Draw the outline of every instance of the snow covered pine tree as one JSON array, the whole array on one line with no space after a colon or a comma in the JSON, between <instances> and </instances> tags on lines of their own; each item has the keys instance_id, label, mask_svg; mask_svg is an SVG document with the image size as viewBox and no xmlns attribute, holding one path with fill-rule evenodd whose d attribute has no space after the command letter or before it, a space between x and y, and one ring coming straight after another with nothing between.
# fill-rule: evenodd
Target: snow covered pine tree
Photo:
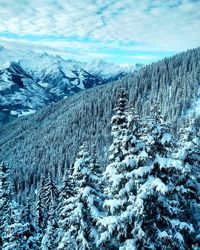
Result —
<instances>
[{"instance_id":1,"label":"snow covered pine tree","mask_svg":"<svg viewBox=\"0 0 200 250\"><path fill-rule=\"evenodd\" d=\"M146 136L146 159L142 166L135 171L136 182L138 183L137 193L134 210L135 214L135 226L133 236L136 249L143 249L160 250L165 249L176 250L193 249L194 239L194 226L190 216L184 216L192 213L190 204L192 197L195 196L194 191L188 183L191 183L193 179L190 170L186 169L182 161L175 159L172 154L173 148L173 139L169 132L168 126L163 121L157 114L154 119L150 121L148 134Z\"/></svg>"},{"instance_id":2,"label":"snow covered pine tree","mask_svg":"<svg viewBox=\"0 0 200 250\"><path fill-rule=\"evenodd\" d=\"M74 179L72 175L73 174L73 170L72 166L67 169L66 168L65 173L62 181L62 185L59 192L59 204L58 211L59 217L58 224L59 228L57 233L57 237L56 241L58 246L58 249L75 249L75 246L73 242L72 244L69 242L73 240L67 237L69 237L68 233L69 225L68 216L69 216L68 212L70 211L70 205L76 199L73 199L75 185L74 183Z\"/></svg>"},{"instance_id":3,"label":"snow covered pine tree","mask_svg":"<svg viewBox=\"0 0 200 250\"><path fill-rule=\"evenodd\" d=\"M44 236L43 236L41 244L41 250L50 250L55 249L56 245L56 235L58 228L58 224L57 219L58 215L57 214L58 194L57 188L55 184L53 179L51 170L49 168L48 177L46 183L44 186L44 196L43 196L46 212L47 217L46 218L46 223L47 225Z\"/></svg>"},{"instance_id":4,"label":"snow covered pine tree","mask_svg":"<svg viewBox=\"0 0 200 250\"><path fill-rule=\"evenodd\" d=\"M0 249L6 250L19 249L25 249L26 242L30 234L29 235L30 230L29 223L25 222L21 216L21 210L19 206L14 199L14 188L11 181L9 176L10 172L6 164L2 162L0 165Z\"/></svg>"},{"instance_id":5,"label":"snow covered pine tree","mask_svg":"<svg viewBox=\"0 0 200 250\"><path fill-rule=\"evenodd\" d=\"M191 207L189 214L186 214L186 217L190 217L190 219L194 221L193 222L195 233L195 242L198 247L200 247L200 129L198 125L198 119L194 119L189 121L189 127L185 128L182 128L180 132L180 140L179 144L180 144L177 156L179 156L177 158L182 161L185 166L186 169L190 170L189 174L194 173L193 174L190 179L189 178L188 184L191 190L193 190L193 195L189 198L190 203L188 205L192 206Z\"/></svg>"},{"instance_id":6,"label":"snow covered pine tree","mask_svg":"<svg viewBox=\"0 0 200 250\"><path fill-rule=\"evenodd\" d=\"M40 230L42 232L43 232L46 226L45 215L46 211L45 211L44 194L44 177L42 174L41 177L38 190L37 191L36 195L35 212L35 217L36 221L35 222L37 226Z\"/></svg>"},{"instance_id":7,"label":"snow covered pine tree","mask_svg":"<svg viewBox=\"0 0 200 250\"><path fill-rule=\"evenodd\" d=\"M95 174L95 172L91 173L91 166L94 170L94 162L89 155L86 150L84 145L80 147L80 151L76 160L73 167L73 176L75 184L75 189L72 196L66 197L63 208L61 213L63 218L60 222L65 232L63 237L59 244L58 249L79 249L83 250L88 249L95 249L95 244L99 237L98 233L95 227L96 222L97 218L101 215L101 200L104 194L100 194L100 191L98 187L98 178Z\"/></svg>"},{"instance_id":8,"label":"snow covered pine tree","mask_svg":"<svg viewBox=\"0 0 200 250\"><path fill-rule=\"evenodd\" d=\"M134 204L133 204L135 192L135 186L133 176L133 171L136 166L135 156L138 154L137 142L138 117L132 112L128 113L127 110L126 90L120 88L119 94L118 105L114 110L114 114L111 120L113 140L113 142L109 149L110 155L109 159L111 163L105 168L104 177L107 187L105 191L108 196L104 203L104 207L106 211L106 216L98 221L98 226L101 233L101 237L98 243L100 249L118 249L122 245L129 245L131 240L131 233L133 229L134 217L133 210Z\"/></svg>"}]
</instances>

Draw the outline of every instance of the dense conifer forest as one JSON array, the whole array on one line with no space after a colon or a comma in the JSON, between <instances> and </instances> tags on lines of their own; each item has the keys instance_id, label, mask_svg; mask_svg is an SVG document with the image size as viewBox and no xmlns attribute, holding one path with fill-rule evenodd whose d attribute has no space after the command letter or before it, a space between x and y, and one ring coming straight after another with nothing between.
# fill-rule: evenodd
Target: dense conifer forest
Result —
<instances>
[{"instance_id":1,"label":"dense conifer forest","mask_svg":"<svg viewBox=\"0 0 200 250\"><path fill-rule=\"evenodd\" d=\"M193 174L192 167L199 167L200 138L199 129L196 125L194 119L190 120L189 126L182 131L182 138L176 141L170 131L170 126L162 117L157 101L152 109L149 117L140 117L134 108L127 107L126 93L125 89L120 89L117 104L111 119L112 142L109 148L109 163L105 167L97 161L95 146L92 152L88 152L88 143L84 143L80 148L76 160L66 168L62 181L60 185L55 183L55 177L50 166L46 176L41 175L40 182L34 194L26 192L26 200L21 201L17 195L11 175L11 171L4 162L0 164L0 177L1 235L0 242L2 249L94 249L163 249L163 245L168 249L196 249L200 246L199 217L200 210L199 195L199 186L200 176Z\"/></svg>"},{"instance_id":2,"label":"dense conifer forest","mask_svg":"<svg viewBox=\"0 0 200 250\"><path fill-rule=\"evenodd\" d=\"M135 249L175 249L200 249L200 206L199 202L200 162L200 114L199 110L200 96L200 49L196 48L145 67L136 73L118 81L83 92L46 107L35 114L1 126L0 131L0 193L0 248L5 250L18 249L60 249L118 249L122 250Z\"/></svg>"}]
</instances>

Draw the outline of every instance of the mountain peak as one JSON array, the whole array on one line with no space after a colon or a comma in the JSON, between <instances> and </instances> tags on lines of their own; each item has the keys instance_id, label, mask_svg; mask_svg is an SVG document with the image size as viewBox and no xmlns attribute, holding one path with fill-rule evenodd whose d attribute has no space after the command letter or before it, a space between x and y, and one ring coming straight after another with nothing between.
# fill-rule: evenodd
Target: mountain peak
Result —
<instances>
[{"instance_id":1,"label":"mountain peak","mask_svg":"<svg viewBox=\"0 0 200 250\"><path fill-rule=\"evenodd\" d=\"M96 59L89 63L79 62L72 59L66 60L59 56L48 55L47 53L38 53L31 50L9 50L3 48L0 52L0 98L0 112L5 109L18 116L29 114L50 103L58 101L67 96L72 95L84 89L88 89L101 84L116 80L129 73L134 71L134 67L131 68L126 65L119 65L107 62L102 59Z\"/></svg>"},{"instance_id":2,"label":"mountain peak","mask_svg":"<svg viewBox=\"0 0 200 250\"><path fill-rule=\"evenodd\" d=\"M8 61L4 63L5 64L0 65L0 69L1 71L7 69L11 66L12 62ZM1 47L0 49L1 51Z\"/></svg>"},{"instance_id":3,"label":"mountain peak","mask_svg":"<svg viewBox=\"0 0 200 250\"><path fill-rule=\"evenodd\" d=\"M105 65L110 64L103 59L95 59L91 61L91 64L100 65Z\"/></svg>"}]
</instances>

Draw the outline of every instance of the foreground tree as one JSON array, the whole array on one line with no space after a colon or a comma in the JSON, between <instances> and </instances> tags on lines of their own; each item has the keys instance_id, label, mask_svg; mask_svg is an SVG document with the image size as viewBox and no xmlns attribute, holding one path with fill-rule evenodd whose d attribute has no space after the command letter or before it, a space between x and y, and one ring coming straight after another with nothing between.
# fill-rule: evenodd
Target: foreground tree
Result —
<instances>
[{"instance_id":1,"label":"foreground tree","mask_svg":"<svg viewBox=\"0 0 200 250\"><path fill-rule=\"evenodd\" d=\"M141 165L135 172L135 177L137 184L137 194L135 200L135 206L134 210L135 214L135 224L133 234L134 246L138 249L192 249L196 239L194 225L190 215L192 213L190 204L194 198L196 200L196 189L190 169L180 160L174 158L172 153L173 149L173 139L169 132L168 126L161 120L163 119L158 117L155 119L151 120L147 137L145 141L146 145L146 159L145 164Z\"/></svg>"},{"instance_id":2,"label":"foreground tree","mask_svg":"<svg viewBox=\"0 0 200 250\"><path fill-rule=\"evenodd\" d=\"M135 193L135 185L133 177L133 170L136 168L137 162L135 158L138 153L138 143L137 139L138 125L138 117L133 112L127 113L127 106L126 93L124 89L121 89L119 94L118 105L114 110L114 114L111 120L112 130L113 142L109 150L110 155L109 157L110 163L106 168L104 175L105 182L107 187L105 191L108 197L104 202L104 208L106 211L106 216L99 220L98 224L101 235L98 245L103 249L119 249L120 245L126 242L126 240L130 239L134 220L133 208L134 206L133 202Z\"/></svg>"},{"instance_id":3,"label":"foreground tree","mask_svg":"<svg viewBox=\"0 0 200 250\"><path fill-rule=\"evenodd\" d=\"M12 201L11 209L12 209L11 219L10 221L11 223L6 227L5 232L5 241L3 245L3 250L23 249L32 249L29 244L31 240L30 238L33 237L34 233L35 233L33 229L32 231L31 225L24 216L24 208L20 207L16 202ZM37 249L39 248L35 248L33 249Z\"/></svg>"},{"instance_id":4,"label":"foreground tree","mask_svg":"<svg viewBox=\"0 0 200 250\"><path fill-rule=\"evenodd\" d=\"M96 219L101 215L100 209L101 205L101 197L100 193L98 189L98 181L94 185L95 173L91 174L90 166L91 162L91 158L87 152L84 144L80 149L77 159L74 164L73 168L74 168L72 177L74 178L75 183L75 189L72 197L71 195L67 196L61 213L63 218L60 222L64 230L64 235L61 240L58 249L95 249L95 243L98 239L98 233L95 227L95 223Z\"/></svg>"},{"instance_id":5,"label":"foreground tree","mask_svg":"<svg viewBox=\"0 0 200 250\"><path fill-rule=\"evenodd\" d=\"M56 245L56 238L58 227L58 209L57 211L58 203L58 191L53 179L51 170L50 170L47 177L46 182L43 188L44 194L43 192L42 199L43 197L44 207L46 212L45 217L45 225L46 225L43 238L42 237L41 248L43 250L48 250L55 249Z\"/></svg>"},{"instance_id":6,"label":"foreground tree","mask_svg":"<svg viewBox=\"0 0 200 250\"><path fill-rule=\"evenodd\" d=\"M180 131L180 143L179 158L185 162L183 163L190 165L190 166L196 174L200 176L199 174L200 170L200 129L198 123L198 121L192 120L191 119L190 124L187 128L182 128Z\"/></svg>"},{"instance_id":7,"label":"foreground tree","mask_svg":"<svg viewBox=\"0 0 200 250\"><path fill-rule=\"evenodd\" d=\"M37 227L41 230L41 232L45 229L46 225L46 210L44 198L44 177L42 174L40 182L39 187L36 194L35 214L36 222Z\"/></svg>"},{"instance_id":8,"label":"foreground tree","mask_svg":"<svg viewBox=\"0 0 200 250\"><path fill-rule=\"evenodd\" d=\"M54 181L51 170L49 168L47 179L46 178L44 186L43 188L44 192L43 197L44 203L46 210L46 214L47 218L46 219L46 223L48 220L48 216L50 216L52 212L53 211L55 211L57 206L58 200L58 192L57 187ZM52 208L53 206L53 209ZM55 215L56 217L56 214Z\"/></svg>"},{"instance_id":9,"label":"foreground tree","mask_svg":"<svg viewBox=\"0 0 200 250\"><path fill-rule=\"evenodd\" d=\"M180 134L180 143L179 149L177 154L177 158L183 162L185 166L191 170L191 172L195 175L195 179L193 175L193 181L194 182L190 183L191 187L191 189L193 185L193 188L196 193L196 195L190 203L191 207L191 212L189 215L185 214L188 216L193 220L193 223L195 227L196 237L196 243L199 247L200 245L200 191L200 138L200 129L198 125L198 118L197 120L193 119L195 120L191 120L189 126L186 128L181 129Z\"/></svg>"},{"instance_id":10,"label":"foreground tree","mask_svg":"<svg viewBox=\"0 0 200 250\"><path fill-rule=\"evenodd\" d=\"M53 206L52 205L49 211L50 216L48 220L47 227L45 230L45 232L41 242L41 250L51 250L56 249L56 243L57 227L57 223L55 211Z\"/></svg>"}]
</instances>

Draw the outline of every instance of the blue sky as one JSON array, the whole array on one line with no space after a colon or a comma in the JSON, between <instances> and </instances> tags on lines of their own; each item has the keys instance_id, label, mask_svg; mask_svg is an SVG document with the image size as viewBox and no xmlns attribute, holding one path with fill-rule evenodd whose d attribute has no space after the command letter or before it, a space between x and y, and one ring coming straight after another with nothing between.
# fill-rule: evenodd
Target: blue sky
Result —
<instances>
[{"instance_id":1,"label":"blue sky","mask_svg":"<svg viewBox=\"0 0 200 250\"><path fill-rule=\"evenodd\" d=\"M200 0L110 0L39 0L0 0L0 45L9 48L22 48L59 55L65 58L70 58L82 61L87 61L95 59L104 59L111 62L120 63L149 63L174 54L181 51L200 46Z\"/></svg>"}]
</instances>

